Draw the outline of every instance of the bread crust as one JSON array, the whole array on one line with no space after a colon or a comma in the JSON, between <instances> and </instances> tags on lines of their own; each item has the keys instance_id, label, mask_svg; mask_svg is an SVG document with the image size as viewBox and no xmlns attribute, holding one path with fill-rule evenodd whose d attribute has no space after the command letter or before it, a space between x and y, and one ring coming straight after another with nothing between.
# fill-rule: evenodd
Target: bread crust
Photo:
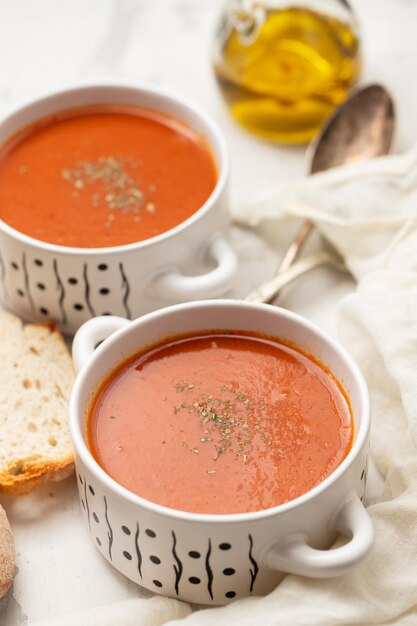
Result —
<instances>
[{"instance_id":1,"label":"bread crust","mask_svg":"<svg viewBox=\"0 0 417 626\"><path fill-rule=\"evenodd\" d=\"M71 475L74 471L74 460L72 454L65 459L54 462L48 460L39 462L30 462L22 464L22 473L16 475L6 471L0 472L0 494L7 495L26 495L43 484L50 481L59 481L64 479Z\"/></svg>"},{"instance_id":2,"label":"bread crust","mask_svg":"<svg viewBox=\"0 0 417 626\"><path fill-rule=\"evenodd\" d=\"M13 580L16 571L15 560L15 549L14 540L11 528L4 509L0 506L0 597L3 597L7 592Z\"/></svg>"}]
</instances>

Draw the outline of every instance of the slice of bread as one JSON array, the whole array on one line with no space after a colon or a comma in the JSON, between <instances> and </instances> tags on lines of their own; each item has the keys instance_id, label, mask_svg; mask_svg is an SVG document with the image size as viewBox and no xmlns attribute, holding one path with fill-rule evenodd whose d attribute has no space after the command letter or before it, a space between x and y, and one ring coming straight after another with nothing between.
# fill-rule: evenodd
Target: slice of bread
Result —
<instances>
[{"instance_id":1,"label":"slice of bread","mask_svg":"<svg viewBox=\"0 0 417 626\"><path fill-rule=\"evenodd\" d=\"M15 552L14 541L12 531L4 510L0 504L0 598L6 594L13 580L16 571L15 562Z\"/></svg>"},{"instance_id":2,"label":"slice of bread","mask_svg":"<svg viewBox=\"0 0 417 626\"><path fill-rule=\"evenodd\" d=\"M19 318L0 309L0 494L26 494L46 481L63 479L73 471L73 458L67 420L67 403L75 375L71 357L58 328L52 323L23 325Z\"/></svg>"}]
</instances>

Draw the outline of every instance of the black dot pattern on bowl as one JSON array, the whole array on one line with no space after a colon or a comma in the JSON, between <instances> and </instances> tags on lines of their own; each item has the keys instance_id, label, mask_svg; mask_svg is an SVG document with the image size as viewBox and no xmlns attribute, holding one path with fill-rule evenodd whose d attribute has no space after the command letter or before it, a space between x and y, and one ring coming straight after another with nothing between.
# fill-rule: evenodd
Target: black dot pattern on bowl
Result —
<instances>
[{"instance_id":1,"label":"black dot pattern on bowl","mask_svg":"<svg viewBox=\"0 0 417 626\"><path fill-rule=\"evenodd\" d=\"M48 309L44 308L45 307L41 307L39 310L41 314L46 315L50 314L49 313Z\"/></svg>"},{"instance_id":2,"label":"black dot pattern on bowl","mask_svg":"<svg viewBox=\"0 0 417 626\"><path fill-rule=\"evenodd\" d=\"M97 495L93 486L86 481L85 477L78 473L77 477L85 492L98 497L93 500L87 500L81 496L80 501L83 508L90 512L91 518L98 525L103 522L102 517L104 517L97 508L97 504L101 501L101 496ZM191 563L189 563L189 571L184 567L185 580L190 585L197 586L204 583L205 578L201 576L201 572L193 570ZM109 545L107 547L107 540L105 535L103 540L96 536L92 527L90 525L96 543L101 550L109 551L111 560L111 549L113 542L113 531L108 532ZM148 553L145 562L151 563L158 567L163 563L162 557L157 556L156 548L158 544L158 540L152 543L153 548ZM132 551L130 545L120 546L119 555L124 557L129 562L135 563L135 544ZM233 590L234 585L233 578L231 578L225 592L223 588L224 599L232 600L238 596L238 592ZM253 583L257 573L257 567L251 555L253 543L251 535L249 535L250 546L249 557L256 568L254 572L251 571L250 591L252 591ZM138 535L135 538L138 555L138 566L140 575L144 555L142 550L142 546L137 545ZM223 566L220 570L225 577L233 577L237 570L229 566ZM217 543L217 549L225 552L232 549L235 545L225 541ZM186 552L189 558L194 559L199 559L204 558L204 553L194 549ZM119 532L130 537L136 531L125 525L120 524L119 528ZM160 535L151 528L144 528L144 534L148 537L153 539ZM151 579L154 588L163 589L165 585L158 579ZM209 569L209 579L208 583L209 593L211 590L211 573ZM106 521L109 526L109 521L107 518L107 503L105 498L106 510ZM175 551L175 534L174 537L174 558L177 558ZM209 542L209 555L211 550L211 542ZM154 570L155 575L161 570ZM96 503L92 508L92 502ZM110 521L112 516L110 510ZM96 529L102 527L97 525ZM175 583L178 584L178 578Z\"/></svg>"},{"instance_id":3,"label":"black dot pattern on bowl","mask_svg":"<svg viewBox=\"0 0 417 626\"><path fill-rule=\"evenodd\" d=\"M11 262L11 265L13 269L18 270L19 268L18 264L15 262Z\"/></svg>"},{"instance_id":4,"label":"black dot pattern on bowl","mask_svg":"<svg viewBox=\"0 0 417 626\"><path fill-rule=\"evenodd\" d=\"M365 470L363 470L360 478L361 482L364 478L365 472Z\"/></svg>"},{"instance_id":5,"label":"black dot pattern on bowl","mask_svg":"<svg viewBox=\"0 0 417 626\"><path fill-rule=\"evenodd\" d=\"M39 259L35 259L34 262L35 265L39 267L42 267L43 265L43 261Z\"/></svg>"},{"instance_id":6,"label":"black dot pattern on bowl","mask_svg":"<svg viewBox=\"0 0 417 626\"><path fill-rule=\"evenodd\" d=\"M42 283L37 283L37 288L42 291L44 291L46 288L46 286Z\"/></svg>"},{"instance_id":7,"label":"black dot pattern on bowl","mask_svg":"<svg viewBox=\"0 0 417 626\"><path fill-rule=\"evenodd\" d=\"M235 570L232 568L226 568L223 570L223 574L227 576L231 576L231 575L235 574Z\"/></svg>"},{"instance_id":8,"label":"black dot pattern on bowl","mask_svg":"<svg viewBox=\"0 0 417 626\"><path fill-rule=\"evenodd\" d=\"M84 306L83 305L79 303L75 303L73 306L74 309L78 311L82 311L84 308Z\"/></svg>"},{"instance_id":9,"label":"black dot pattern on bowl","mask_svg":"<svg viewBox=\"0 0 417 626\"><path fill-rule=\"evenodd\" d=\"M191 558L196 559L200 558L201 556L201 554L197 551L191 551L188 553Z\"/></svg>"},{"instance_id":10,"label":"black dot pattern on bowl","mask_svg":"<svg viewBox=\"0 0 417 626\"><path fill-rule=\"evenodd\" d=\"M108 316L112 315L112 313L108 312L104 312L100 315L104 316Z\"/></svg>"},{"instance_id":11,"label":"black dot pattern on bowl","mask_svg":"<svg viewBox=\"0 0 417 626\"><path fill-rule=\"evenodd\" d=\"M71 285L75 285L78 284L78 279L74 277L69 277L68 279L68 283Z\"/></svg>"},{"instance_id":12,"label":"black dot pattern on bowl","mask_svg":"<svg viewBox=\"0 0 417 626\"><path fill-rule=\"evenodd\" d=\"M100 288L99 293L102 295L108 295L110 292L110 290L111 289L103 287L105 288Z\"/></svg>"},{"instance_id":13,"label":"black dot pattern on bowl","mask_svg":"<svg viewBox=\"0 0 417 626\"><path fill-rule=\"evenodd\" d=\"M20 289L17 289L17 294L21 297L25 296L24 295L24 292Z\"/></svg>"},{"instance_id":14,"label":"black dot pattern on bowl","mask_svg":"<svg viewBox=\"0 0 417 626\"><path fill-rule=\"evenodd\" d=\"M153 555L152 555L149 557L151 562L158 565L162 562L161 561L157 556Z\"/></svg>"},{"instance_id":15,"label":"black dot pattern on bowl","mask_svg":"<svg viewBox=\"0 0 417 626\"><path fill-rule=\"evenodd\" d=\"M83 480L80 474L79 473L78 477L81 485L83 485Z\"/></svg>"},{"instance_id":16,"label":"black dot pattern on bowl","mask_svg":"<svg viewBox=\"0 0 417 626\"><path fill-rule=\"evenodd\" d=\"M108 269L108 265L103 263L98 265L98 270L102 271L106 271Z\"/></svg>"}]
</instances>

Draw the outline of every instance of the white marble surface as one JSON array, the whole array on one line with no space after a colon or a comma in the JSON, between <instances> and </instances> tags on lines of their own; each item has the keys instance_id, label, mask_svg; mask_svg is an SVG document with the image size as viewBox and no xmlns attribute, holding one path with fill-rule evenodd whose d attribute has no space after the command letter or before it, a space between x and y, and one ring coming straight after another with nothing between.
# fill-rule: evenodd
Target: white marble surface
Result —
<instances>
[{"instance_id":1,"label":"white marble surface","mask_svg":"<svg viewBox=\"0 0 417 626\"><path fill-rule=\"evenodd\" d=\"M256 194L264 187L304 175L304 149L275 146L262 142L244 133L231 122L216 89L210 66L210 47L216 18L222 5L222 0L47 0L0 0L0 114L20 100L54 86L92 78L126 78L166 86L197 102L215 118L224 132L232 157L232 202L238 203ZM66 613L76 608L104 605L123 598L150 595L119 575L98 554L80 521L74 481L70 479L59 485L52 485L24 498L0 498L8 513L16 534L18 572L8 605L0 604L0 624L16 626ZM364 42L364 81L381 81L391 88L397 101L398 123L398 150L405 151L417 139L417 88L415 60L417 56L417 3L410 0L355 0L354 5L361 22ZM335 330L335 310L340 298L355 286L348 277L327 269L319 269L286 290L279 304L302 313L331 332ZM268 249L253 236L234 228L233 240L242 262L235 293L241 295L272 271L279 253Z\"/></svg>"}]
</instances>

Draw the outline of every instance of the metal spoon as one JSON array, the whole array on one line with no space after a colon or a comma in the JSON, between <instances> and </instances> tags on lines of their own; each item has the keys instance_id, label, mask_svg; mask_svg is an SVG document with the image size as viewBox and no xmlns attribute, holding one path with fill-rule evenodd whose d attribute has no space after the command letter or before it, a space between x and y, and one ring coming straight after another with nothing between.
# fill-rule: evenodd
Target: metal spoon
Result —
<instances>
[{"instance_id":1,"label":"metal spoon","mask_svg":"<svg viewBox=\"0 0 417 626\"><path fill-rule=\"evenodd\" d=\"M393 100L388 91L382 85L374 84L357 90L350 95L342 105L338 107L326 122L317 137L310 145L307 151L307 159L310 164L308 173L312 174L345 164L364 161L376 157L388 154L393 144L395 121L395 114ZM336 255L328 252L321 252L295 263L308 237L314 229L314 223L305 219L281 260L274 277L250 293L245 299L260 302L271 302L284 286L305 272L319 265L329 263L342 268L344 263Z\"/></svg>"}]
</instances>

